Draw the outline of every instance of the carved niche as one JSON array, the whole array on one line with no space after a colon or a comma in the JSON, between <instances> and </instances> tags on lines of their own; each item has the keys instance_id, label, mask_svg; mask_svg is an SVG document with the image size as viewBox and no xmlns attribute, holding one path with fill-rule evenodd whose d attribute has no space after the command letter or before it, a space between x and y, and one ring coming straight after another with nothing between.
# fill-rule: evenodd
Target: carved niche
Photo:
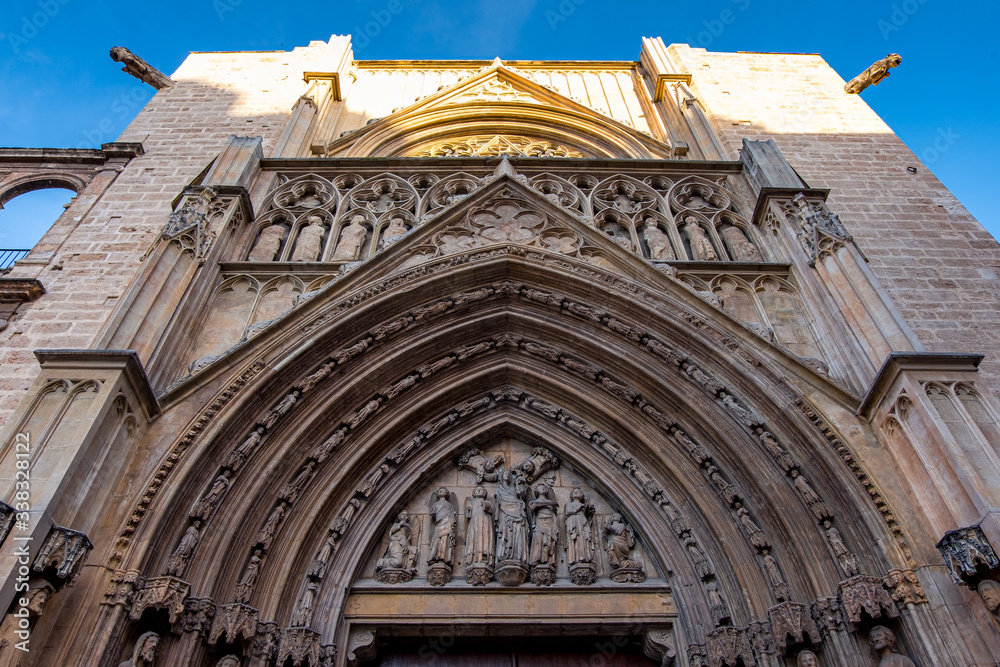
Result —
<instances>
[{"instance_id":1,"label":"carved niche","mask_svg":"<svg viewBox=\"0 0 1000 667\"><path fill-rule=\"evenodd\" d=\"M977 564L984 566L989 570L993 570L1000 566L1000 562L995 551L983 532L978 526L973 526L950 531L938 542L937 547L944 559L946 566L950 569L955 583L960 584L965 583L963 577L971 577L976 575Z\"/></svg>"},{"instance_id":2,"label":"carved niche","mask_svg":"<svg viewBox=\"0 0 1000 667\"><path fill-rule=\"evenodd\" d=\"M586 586L600 579L623 585L659 576L629 518L619 508L600 497L581 472L568 468L552 451L509 438L488 446L471 446L456 455L455 465L431 480L395 517L361 576L389 585L412 580L434 586L463 581L464 585L483 586L493 581L512 588L529 581L542 587L563 582Z\"/></svg>"}]
</instances>

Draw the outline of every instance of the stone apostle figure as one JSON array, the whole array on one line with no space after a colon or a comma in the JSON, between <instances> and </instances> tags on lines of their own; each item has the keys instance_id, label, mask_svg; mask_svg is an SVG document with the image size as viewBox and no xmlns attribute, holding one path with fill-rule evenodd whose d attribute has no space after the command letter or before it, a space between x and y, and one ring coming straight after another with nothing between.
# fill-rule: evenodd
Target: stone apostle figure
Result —
<instances>
[{"instance_id":1,"label":"stone apostle figure","mask_svg":"<svg viewBox=\"0 0 1000 667\"><path fill-rule=\"evenodd\" d=\"M452 565L455 542L456 516L456 509L449 499L450 494L447 488L439 488L436 493L436 499L431 508L431 519L433 523L433 530L429 545L429 556L427 560L427 564L442 563Z\"/></svg>"},{"instance_id":2,"label":"stone apostle figure","mask_svg":"<svg viewBox=\"0 0 1000 667\"><path fill-rule=\"evenodd\" d=\"M915 667L913 661L897 652L896 638L893 632L884 626L876 626L872 628L870 635L870 644L873 650L880 659L877 667Z\"/></svg>"},{"instance_id":3,"label":"stone apostle figure","mask_svg":"<svg viewBox=\"0 0 1000 667\"><path fill-rule=\"evenodd\" d=\"M796 667L819 667L817 656L812 651L804 650L798 654L796 661Z\"/></svg>"},{"instance_id":4,"label":"stone apostle figure","mask_svg":"<svg viewBox=\"0 0 1000 667\"><path fill-rule=\"evenodd\" d=\"M570 499L565 508L566 519L568 564L572 565L578 563L593 563L595 554L591 525L591 519L595 511L594 506L587 502L582 489L574 488L571 493Z\"/></svg>"},{"instance_id":5,"label":"stone apostle figure","mask_svg":"<svg viewBox=\"0 0 1000 667\"><path fill-rule=\"evenodd\" d=\"M691 249L692 259L704 261L716 261L718 257L712 245L703 228L699 225L694 217L688 217L685 222L684 230L687 233Z\"/></svg>"},{"instance_id":6,"label":"stone apostle figure","mask_svg":"<svg viewBox=\"0 0 1000 667\"><path fill-rule=\"evenodd\" d=\"M466 534L465 551L464 555L466 566L478 564L492 567L494 563L494 536L492 516L494 512L493 503L488 499L486 489L478 485L473 492L473 496L467 499L465 505L465 515L468 522Z\"/></svg>"},{"instance_id":7,"label":"stone apostle figure","mask_svg":"<svg viewBox=\"0 0 1000 667\"><path fill-rule=\"evenodd\" d=\"M296 243L295 248L291 257L291 261L313 262L317 260L321 251L323 238L326 231L322 223L322 219L318 216L313 215L307 218L308 226L303 227L300 231Z\"/></svg>"},{"instance_id":8,"label":"stone apostle figure","mask_svg":"<svg viewBox=\"0 0 1000 667\"><path fill-rule=\"evenodd\" d=\"M362 245L367 235L367 227L363 224L365 220L364 216L358 215L353 216L349 225L342 230L339 241L331 261L336 262L344 262L355 261L359 258Z\"/></svg>"},{"instance_id":9,"label":"stone apostle figure","mask_svg":"<svg viewBox=\"0 0 1000 667\"><path fill-rule=\"evenodd\" d=\"M496 556L498 564L503 561L516 561L525 562L528 549L528 524L525 504L523 498L525 484L523 478L508 469L502 469L496 493L497 503L496 523L497 527L497 541Z\"/></svg>"},{"instance_id":10,"label":"stone apostle figure","mask_svg":"<svg viewBox=\"0 0 1000 667\"><path fill-rule=\"evenodd\" d=\"M979 584L977 589L988 610L996 616L1000 616L1000 584L993 580L985 579Z\"/></svg>"},{"instance_id":11,"label":"stone apostle figure","mask_svg":"<svg viewBox=\"0 0 1000 667\"><path fill-rule=\"evenodd\" d=\"M385 248L392 244L404 236L409 231L405 225L403 218L399 217L393 217L383 233L380 243L380 248Z\"/></svg>"},{"instance_id":12,"label":"stone apostle figure","mask_svg":"<svg viewBox=\"0 0 1000 667\"><path fill-rule=\"evenodd\" d=\"M529 560L530 565L544 564L554 566L556 562L556 547L558 540L558 528L556 520L556 514L558 503L552 498L549 487L545 483L540 483L535 487L534 494L535 498L529 503L529 508L534 517L534 527L532 533Z\"/></svg>"},{"instance_id":13,"label":"stone apostle figure","mask_svg":"<svg viewBox=\"0 0 1000 667\"><path fill-rule=\"evenodd\" d=\"M274 260L278 252L286 231L284 225L272 224L262 230L255 245L248 258L248 261L255 262L269 262Z\"/></svg>"},{"instance_id":14,"label":"stone apostle figure","mask_svg":"<svg viewBox=\"0 0 1000 667\"><path fill-rule=\"evenodd\" d=\"M120 663L119 667L152 667L154 664L156 650L160 640L159 634L152 632L147 632L140 636L135 645L131 659Z\"/></svg>"},{"instance_id":15,"label":"stone apostle figure","mask_svg":"<svg viewBox=\"0 0 1000 667\"><path fill-rule=\"evenodd\" d=\"M722 230L721 234L728 245L731 252L733 261L746 262L757 262L762 261L762 257L756 247L748 241L743 231L737 227L731 226Z\"/></svg>"},{"instance_id":16,"label":"stone apostle figure","mask_svg":"<svg viewBox=\"0 0 1000 667\"><path fill-rule=\"evenodd\" d=\"M675 256L667 234L663 232L657 224L655 218L650 217L645 219L645 228L643 231L643 237L649 250L651 260L674 260Z\"/></svg>"}]
</instances>

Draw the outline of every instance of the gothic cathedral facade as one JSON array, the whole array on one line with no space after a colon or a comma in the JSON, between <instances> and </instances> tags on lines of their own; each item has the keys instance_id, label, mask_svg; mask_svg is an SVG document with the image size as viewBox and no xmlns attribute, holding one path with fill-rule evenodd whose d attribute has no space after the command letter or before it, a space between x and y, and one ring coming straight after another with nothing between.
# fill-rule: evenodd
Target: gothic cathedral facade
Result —
<instances>
[{"instance_id":1,"label":"gothic cathedral facade","mask_svg":"<svg viewBox=\"0 0 1000 667\"><path fill-rule=\"evenodd\" d=\"M997 363L1000 247L822 58L813 55L718 53L643 38L638 62L355 61L348 36L284 52L194 53L168 78L122 48L112 55L159 92L116 142L94 149L0 149L0 204L25 191L59 184L79 193L39 244L0 279L0 531L3 584L0 665L311 667L442 665L776 666L993 665L1000 659L1000 367ZM894 63L872 66L861 86L876 82Z\"/></svg>"}]
</instances>

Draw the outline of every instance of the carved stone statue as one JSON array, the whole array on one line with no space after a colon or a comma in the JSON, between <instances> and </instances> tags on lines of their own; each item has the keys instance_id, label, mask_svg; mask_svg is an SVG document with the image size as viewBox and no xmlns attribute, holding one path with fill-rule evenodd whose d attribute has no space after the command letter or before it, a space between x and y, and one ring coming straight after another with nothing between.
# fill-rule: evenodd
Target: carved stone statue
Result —
<instances>
[{"instance_id":1,"label":"carved stone statue","mask_svg":"<svg viewBox=\"0 0 1000 667\"><path fill-rule=\"evenodd\" d=\"M828 540L838 559L838 562L845 575L849 577L858 574L858 565L856 557L852 554L846 546L842 538L838 529L832 525L831 521L824 521L824 527Z\"/></svg>"},{"instance_id":2,"label":"carved stone statue","mask_svg":"<svg viewBox=\"0 0 1000 667\"><path fill-rule=\"evenodd\" d=\"M537 585L550 585L555 583L557 558L556 547L558 540L558 528L556 518L558 504L551 496L551 488L544 483L539 483L534 490L534 499L530 501L529 507L534 519L529 556L531 581Z\"/></svg>"},{"instance_id":3,"label":"carved stone statue","mask_svg":"<svg viewBox=\"0 0 1000 667\"><path fill-rule=\"evenodd\" d=\"M536 447L531 450L531 456L520 462L515 466L517 473L524 477L527 482L533 482L541 477L547 470L558 468L560 464L559 459L548 449L541 447Z\"/></svg>"},{"instance_id":4,"label":"carved stone statue","mask_svg":"<svg viewBox=\"0 0 1000 667\"><path fill-rule=\"evenodd\" d=\"M405 224L405 221L400 217L393 217L383 233L379 245L380 249L384 249L397 241L401 238L409 231Z\"/></svg>"},{"instance_id":5,"label":"carved stone statue","mask_svg":"<svg viewBox=\"0 0 1000 667\"><path fill-rule=\"evenodd\" d=\"M833 516L833 511L819 496L804 477L796 469L792 469L790 473L794 485L801 495L817 519L824 520Z\"/></svg>"},{"instance_id":6,"label":"carved stone statue","mask_svg":"<svg viewBox=\"0 0 1000 667\"><path fill-rule=\"evenodd\" d=\"M336 547L336 542L333 536L329 536L326 540L307 570L307 576L318 578L322 578L325 574L331 558Z\"/></svg>"},{"instance_id":7,"label":"carved stone statue","mask_svg":"<svg viewBox=\"0 0 1000 667\"><path fill-rule=\"evenodd\" d=\"M877 61L870 66L863 72L846 84L844 88L845 93L852 94L858 94L871 85L878 85L882 80L890 75L889 70L901 64L901 56L898 54L889 54L884 58Z\"/></svg>"},{"instance_id":8,"label":"carved stone statue","mask_svg":"<svg viewBox=\"0 0 1000 667\"><path fill-rule=\"evenodd\" d=\"M721 626L730 620L730 613L725 600L720 590L717 582L714 579L707 582L705 585L706 594L709 602L710 611L717 626Z\"/></svg>"},{"instance_id":9,"label":"carved stone statue","mask_svg":"<svg viewBox=\"0 0 1000 667\"><path fill-rule=\"evenodd\" d=\"M227 655L220 659L218 663L216 663L216 667L240 667L241 663L238 657L234 655Z\"/></svg>"},{"instance_id":10,"label":"carved stone statue","mask_svg":"<svg viewBox=\"0 0 1000 667\"><path fill-rule=\"evenodd\" d=\"M473 496L465 501L465 513L467 524L464 558L466 566L466 581L473 585L485 585L492 579L495 560L494 541L494 531L492 517L494 509L493 503L488 499L486 489L478 485L473 492Z\"/></svg>"},{"instance_id":11,"label":"carved stone statue","mask_svg":"<svg viewBox=\"0 0 1000 667\"><path fill-rule=\"evenodd\" d=\"M307 218L308 226L302 227L297 238L291 261L313 262L318 259L321 251L323 238L326 231L319 216L312 215Z\"/></svg>"},{"instance_id":12,"label":"carved stone statue","mask_svg":"<svg viewBox=\"0 0 1000 667\"><path fill-rule=\"evenodd\" d=\"M143 59L137 56L125 47L117 46L110 49L110 57L115 61L124 64L123 71L148 84L158 90L174 86L174 81L169 77L150 65Z\"/></svg>"},{"instance_id":13,"label":"carved stone statue","mask_svg":"<svg viewBox=\"0 0 1000 667\"><path fill-rule=\"evenodd\" d=\"M645 227L643 231L643 237L647 245L650 255L650 259L657 260L672 260L676 259L668 236L660 229L655 218L650 217L645 219Z\"/></svg>"},{"instance_id":14,"label":"carved stone statue","mask_svg":"<svg viewBox=\"0 0 1000 667\"><path fill-rule=\"evenodd\" d=\"M273 509L268 518L255 537L255 542L263 546L265 552L269 549L272 543L279 525L285 514L285 506L282 502Z\"/></svg>"},{"instance_id":15,"label":"carved stone statue","mask_svg":"<svg viewBox=\"0 0 1000 667\"><path fill-rule=\"evenodd\" d=\"M349 225L342 230L339 241L332 257L330 261L337 262L345 262L356 261L360 256L361 249L368 232L367 227L363 224L365 220L364 216L358 215L353 216Z\"/></svg>"},{"instance_id":16,"label":"carved stone statue","mask_svg":"<svg viewBox=\"0 0 1000 667\"><path fill-rule=\"evenodd\" d=\"M524 582L528 573L527 559L528 547L528 522L524 497L526 482L523 476L512 470L503 468L500 473L496 495L497 504L496 509L497 540L496 553L496 578L503 586L517 586Z\"/></svg>"},{"instance_id":17,"label":"carved stone statue","mask_svg":"<svg viewBox=\"0 0 1000 667\"><path fill-rule=\"evenodd\" d=\"M265 430L263 427L258 427L251 432L243 443L227 456L223 462L223 466L237 472L257 447L261 441Z\"/></svg>"},{"instance_id":18,"label":"carved stone statue","mask_svg":"<svg viewBox=\"0 0 1000 667\"><path fill-rule=\"evenodd\" d=\"M694 217L688 217L685 221L684 229L688 236L693 260L714 261L719 259L704 229L699 225Z\"/></svg>"},{"instance_id":19,"label":"carved stone statue","mask_svg":"<svg viewBox=\"0 0 1000 667\"><path fill-rule=\"evenodd\" d=\"M476 476L476 483L481 484L485 481L490 482L494 482L498 480L498 474L497 469L503 464L504 460L502 455L497 455L491 458L486 457L478 448L472 448L458 459L458 467L472 471Z\"/></svg>"},{"instance_id":20,"label":"carved stone statue","mask_svg":"<svg viewBox=\"0 0 1000 667\"><path fill-rule=\"evenodd\" d=\"M255 550L251 557L245 570L236 588L235 601L241 603L247 603L250 599L258 578L261 561L261 550Z\"/></svg>"},{"instance_id":21,"label":"carved stone statue","mask_svg":"<svg viewBox=\"0 0 1000 667\"><path fill-rule=\"evenodd\" d=\"M278 253L280 246L285 234L286 228L282 225L276 224L272 224L262 229L255 245L248 257L248 261L253 262L267 262L274 261Z\"/></svg>"},{"instance_id":22,"label":"carved stone statue","mask_svg":"<svg viewBox=\"0 0 1000 667\"><path fill-rule=\"evenodd\" d=\"M291 627L306 627L311 623L312 619L316 592L319 586L317 581L309 580L304 591L297 607L291 618Z\"/></svg>"},{"instance_id":23,"label":"carved stone statue","mask_svg":"<svg viewBox=\"0 0 1000 667\"><path fill-rule=\"evenodd\" d=\"M621 514L616 513L605 518L602 527L605 540L605 544L612 570L611 577L613 581L620 583L632 582L639 583L645 580L645 574L641 565L631 557L635 542L634 535L630 526L625 523Z\"/></svg>"},{"instance_id":24,"label":"carved stone statue","mask_svg":"<svg viewBox=\"0 0 1000 667\"><path fill-rule=\"evenodd\" d=\"M758 250L753 244L749 242L742 230L734 226L723 228L721 232L722 237L729 247L733 261L744 262L759 262L763 260L762 256Z\"/></svg>"},{"instance_id":25,"label":"carved stone statue","mask_svg":"<svg viewBox=\"0 0 1000 667\"><path fill-rule=\"evenodd\" d=\"M428 573L428 583L439 586L448 583L451 578L456 535L456 509L449 499L450 493L448 489L442 487L435 493L436 499L431 508L431 519L433 529L428 548L429 555L427 562L429 566Z\"/></svg>"},{"instance_id":26,"label":"carved stone statue","mask_svg":"<svg viewBox=\"0 0 1000 667\"><path fill-rule=\"evenodd\" d=\"M784 580L776 560L771 554L769 548L762 551L763 557L763 563L769 581L776 597L780 601L788 598L788 585Z\"/></svg>"},{"instance_id":27,"label":"carved stone statue","mask_svg":"<svg viewBox=\"0 0 1000 667\"><path fill-rule=\"evenodd\" d=\"M196 547L200 536L198 529L202 523L196 519L187 529L175 550L168 560L167 566L165 571L166 575L181 577Z\"/></svg>"},{"instance_id":28,"label":"carved stone statue","mask_svg":"<svg viewBox=\"0 0 1000 667\"><path fill-rule=\"evenodd\" d=\"M147 632L139 637L134 647L131 659L120 663L119 667L152 667L154 664L156 650L160 640L160 636L154 632Z\"/></svg>"},{"instance_id":29,"label":"carved stone statue","mask_svg":"<svg viewBox=\"0 0 1000 667\"><path fill-rule=\"evenodd\" d=\"M877 625L871 629L869 640L872 649L880 659L877 667L916 667L912 660L898 653L895 635L891 630L883 626Z\"/></svg>"},{"instance_id":30,"label":"carved stone statue","mask_svg":"<svg viewBox=\"0 0 1000 667\"><path fill-rule=\"evenodd\" d=\"M229 476L230 472L226 470L223 474L218 476L208 491L195 505L190 516L204 520L208 520L211 516L230 484Z\"/></svg>"},{"instance_id":31,"label":"carved stone statue","mask_svg":"<svg viewBox=\"0 0 1000 667\"><path fill-rule=\"evenodd\" d=\"M416 550L410 543L412 530L408 512L402 511L389 529L389 540L385 555L376 562L376 579L382 583L394 584L409 582L416 572Z\"/></svg>"},{"instance_id":32,"label":"carved stone statue","mask_svg":"<svg viewBox=\"0 0 1000 667\"><path fill-rule=\"evenodd\" d=\"M582 489L578 487L571 491L570 500L565 506L567 539L567 559L570 571L570 578L573 583L579 585L590 585L596 580L595 557L595 549L592 532L592 520L595 510L594 506L587 501Z\"/></svg>"},{"instance_id":33,"label":"carved stone statue","mask_svg":"<svg viewBox=\"0 0 1000 667\"><path fill-rule=\"evenodd\" d=\"M819 667L818 657L812 651L804 650L797 655L796 663L796 667Z\"/></svg>"}]
</instances>

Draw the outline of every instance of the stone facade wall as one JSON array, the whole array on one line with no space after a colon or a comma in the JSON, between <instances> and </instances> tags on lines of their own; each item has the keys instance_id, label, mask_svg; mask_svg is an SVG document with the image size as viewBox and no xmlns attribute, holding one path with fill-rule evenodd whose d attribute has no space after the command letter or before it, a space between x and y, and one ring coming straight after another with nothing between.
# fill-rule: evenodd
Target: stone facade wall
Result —
<instances>
[{"instance_id":1,"label":"stone facade wall","mask_svg":"<svg viewBox=\"0 0 1000 667\"><path fill-rule=\"evenodd\" d=\"M118 139L143 143L146 155L133 159L101 195L80 194L34 249L33 258L45 252L53 253L48 263L20 265L8 276L40 279L47 292L40 300L21 306L14 321L0 335L0 424L15 408L39 370L31 351L43 348L88 348L142 269L141 257L152 245L171 212L171 201L219 154L230 134L262 136L265 156L270 155L287 122L293 106L307 88L301 73L322 68L323 44L281 52L192 53L172 76L177 86L159 91Z\"/></svg>"},{"instance_id":2,"label":"stone facade wall","mask_svg":"<svg viewBox=\"0 0 1000 667\"><path fill-rule=\"evenodd\" d=\"M774 139L787 159L811 187L832 189L829 204L852 232L875 273L926 348L933 352L973 352L987 354L981 371L994 390L1000 389L1000 361L992 352L1000 343L1000 246L916 156L859 96L843 93L843 79L818 55L747 53L712 53L676 44L669 51L682 70L693 75L693 89L706 107L731 158L736 158L743 139ZM917 174L908 173L906 166L917 166ZM891 78L881 85L893 86Z\"/></svg>"}]
</instances>

